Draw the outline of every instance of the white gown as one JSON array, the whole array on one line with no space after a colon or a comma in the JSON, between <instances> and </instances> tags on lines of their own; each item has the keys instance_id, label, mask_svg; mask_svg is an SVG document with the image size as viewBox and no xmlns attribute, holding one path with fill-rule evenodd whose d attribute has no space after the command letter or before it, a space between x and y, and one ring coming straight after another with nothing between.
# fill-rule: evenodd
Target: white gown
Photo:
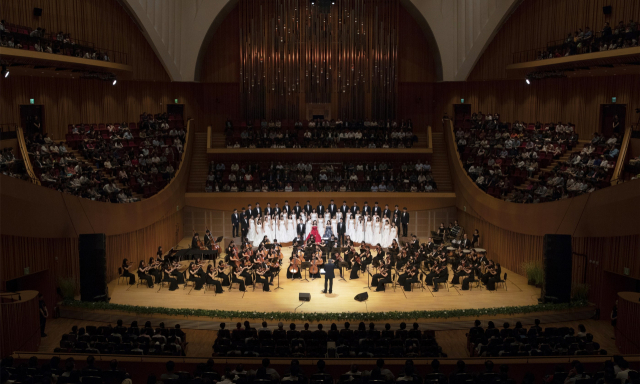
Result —
<instances>
[{"instance_id":1,"label":"white gown","mask_svg":"<svg viewBox=\"0 0 640 384\"><path fill-rule=\"evenodd\" d=\"M355 230L356 224L355 219L349 219L347 222L347 235L352 239L350 240L355 241Z\"/></svg>"},{"instance_id":2,"label":"white gown","mask_svg":"<svg viewBox=\"0 0 640 384\"><path fill-rule=\"evenodd\" d=\"M256 225L255 228L255 234L253 242L252 240L253 246L257 247L260 243L261 242L264 235L263 229L262 225Z\"/></svg>"},{"instance_id":3,"label":"white gown","mask_svg":"<svg viewBox=\"0 0 640 384\"><path fill-rule=\"evenodd\" d=\"M337 219L331 219L331 226L333 235L337 237Z\"/></svg>"},{"instance_id":4,"label":"white gown","mask_svg":"<svg viewBox=\"0 0 640 384\"><path fill-rule=\"evenodd\" d=\"M306 223L305 230L305 240L308 237L312 229L313 223L313 221L312 220L308 220Z\"/></svg>"},{"instance_id":5,"label":"white gown","mask_svg":"<svg viewBox=\"0 0 640 384\"><path fill-rule=\"evenodd\" d=\"M390 237L390 226L389 224L385 224L382 230L381 242L381 246L384 248L388 248L391 244Z\"/></svg>"},{"instance_id":6,"label":"white gown","mask_svg":"<svg viewBox=\"0 0 640 384\"><path fill-rule=\"evenodd\" d=\"M285 221L286 220L282 219L279 222L279 224L277 232L277 236L278 242L282 243L288 241L287 238L287 230L285 226Z\"/></svg>"},{"instance_id":7,"label":"white gown","mask_svg":"<svg viewBox=\"0 0 640 384\"><path fill-rule=\"evenodd\" d=\"M324 217L325 223L329 221L330 219L331 221L331 214L327 211L326 213L325 211Z\"/></svg>"},{"instance_id":8,"label":"white gown","mask_svg":"<svg viewBox=\"0 0 640 384\"><path fill-rule=\"evenodd\" d=\"M297 235L296 224L293 219L288 219L287 224L288 228L287 229L287 234L286 239L281 242L292 242L293 240Z\"/></svg>"},{"instance_id":9,"label":"white gown","mask_svg":"<svg viewBox=\"0 0 640 384\"><path fill-rule=\"evenodd\" d=\"M273 235L272 224L271 220L265 220L265 221L263 224L263 231L264 233L270 241L273 241Z\"/></svg>"},{"instance_id":10,"label":"white gown","mask_svg":"<svg viewBox=\"0 0 640 384\"><path fill-rule=\"evenodd\" d=\"M381 223L376 221L373 225L373 232L372 245L376 245L380 243L381 243L382 239L381 232Z\"/></svg>"},{"instance_id":11,"label":"white gown","mask_svg":"<svg viewBox=\"0 0 640 384\"><path fill-rule=\"evenodd\" d=\"M325 222L323 218L319 218L317 222L318 232L319 232L321 236L323 236L325 232Z\"/></svg>"},{"instance_id":12,"label":"white gown","mask_svg":"<svg viewBox=\"0 0 640 384\"><path fill-rule=\"evenodd\" d=\"M358 243L362 243L364 240L364 227L363 229L364 222L359 220L356 224L354 232L354 238L352 238L353 241Z\"/></svg>"},{"instance_id":13,"label":"white gown","mask_svg":"<svg viewBox=\"0 0 640 384\"><path fill-rule=\"evenodd\" d=\"M364 241L368 244L376 245L373 242L373 229L372 222L370 221L368 221L365 226L365 228Z\"/></svg>"},{"instance_id":14,"label":"white gown","mask_svg":"<svg viewBox=\"0 0 640 384\"><path fill-rule=\"evenodd\" d=\"M390 228L389 241L389 246L391 245L394 239L398 242L398 245L399 244L397 227L392 227Z\"/></svg>"},{"instance_id":15,"label":"white gown","mask_svg":"<svg viewBox=\"0 0 640 384\"><path fill-rule=\"evenodd\" d=\"M248 242L253 242L255 238L256 234L255 221L254 219L250 219L249 222L249 229L247 235L247 239L250 241Z\"/></svg>"}]
</instances>

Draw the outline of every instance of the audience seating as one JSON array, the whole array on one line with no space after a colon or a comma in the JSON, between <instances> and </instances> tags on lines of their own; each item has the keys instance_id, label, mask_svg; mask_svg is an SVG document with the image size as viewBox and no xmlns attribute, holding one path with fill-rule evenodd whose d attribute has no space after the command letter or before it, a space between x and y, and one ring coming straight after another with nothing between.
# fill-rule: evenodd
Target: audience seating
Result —
<instances>
[{"instance_id":1,"label":"audience seating","mask_svg":"<svg viewBox=\"0 0 640 384\"><path fill-rule=\"evenodd\" d=\"M9 147L1 150L0 153L0 173L8 176L26 180L28 179L28 175L26 169L22 160L16 158L13 152L13 148Z\"/></svg>"}]
</instances>

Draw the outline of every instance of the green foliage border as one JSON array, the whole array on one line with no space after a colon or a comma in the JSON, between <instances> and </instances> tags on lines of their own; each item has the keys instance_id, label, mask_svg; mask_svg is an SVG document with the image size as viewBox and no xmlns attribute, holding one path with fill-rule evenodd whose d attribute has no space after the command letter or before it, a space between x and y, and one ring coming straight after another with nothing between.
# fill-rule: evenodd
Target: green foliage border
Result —
<instances>
[{"instance_id":1,"label":"green foliage border","mask_svg":"<svg viewBox=\"0 0 640 384\"><path fill-rule=\"evenodd\" d=\"M126 305L101 302L85 302L73 300L63 302L64 306L74 308L92 310L119 311L144 315L161 315L191 317L203 317L215 319L242 319L290 321L305 321L314 322L334 320L345 321L366 321L436 319L448 319L453 318L526 314L540 312L561 311L586 307L590 305L587 301L576 301L560 304L544 304L471 309L462 309L419 311L360 312L304 312L300 313L290 312L226 311L228 310L186 309Z\"/></svg>"}]
</instances>

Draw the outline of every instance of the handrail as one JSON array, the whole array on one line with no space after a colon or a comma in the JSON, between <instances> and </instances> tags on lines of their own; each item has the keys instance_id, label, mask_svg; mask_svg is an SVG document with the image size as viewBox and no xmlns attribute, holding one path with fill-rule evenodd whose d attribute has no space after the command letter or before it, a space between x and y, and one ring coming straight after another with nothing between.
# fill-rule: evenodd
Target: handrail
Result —
<instances>
[{"instance_id":1,"label":"handrail","mask_svg":"<svg viewBox=\"0 0 640 384\"><path fill-rule=\"evenodd\" d=\"M18 143L21 155L28 175L32 183L37 185L41 185L40 181L35 174L32 166L24 137L23 131L21 127L17 127L16 131L17 133Z\"/></svg>"},{"instance_id":2,"label":"handrail","mask_svg":"<svg viewBox=\"0 0 640 384\"><path fill-rule=\"evenodd\" d=\"M210 124L207 128L207 143L206 148L207 150L211 148L211 138L212 128Z\"/></svg>"},{"instance_id":3,"label":"handrail","mask_svg":"<svg viewBox=\"0 0 640 384\"><path fill-rule=\"evenodd\" d=\"M611 180L611 185L615 185L620 182L619 178L622 173L622 170L624 166L624 160L625 160L631 136L631 130L632 132L631 125L625 129L625 133L623 138L618 156L618 160L615 167Z\"/></svg>"},{"instance_id":4,"label":"handrail","mask_svg":"<svg viewBox=\"0 0 640 384\"><path fill-rule=\"evenodd\" d=\"M432 132L432 128L429 124L427 133L428 137L428 141L427 148L429 148L433 150Z\"/></svg>"}]
</instances>

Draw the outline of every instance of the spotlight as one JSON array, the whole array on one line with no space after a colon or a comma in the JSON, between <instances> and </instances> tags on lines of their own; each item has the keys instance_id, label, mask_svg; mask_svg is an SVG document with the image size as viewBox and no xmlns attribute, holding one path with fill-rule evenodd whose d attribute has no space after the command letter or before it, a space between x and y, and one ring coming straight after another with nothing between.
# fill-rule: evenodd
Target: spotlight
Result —
<instances>
[{"instance_id":1,"label":"spotlight","mask_svg":"<svg viewBox=\"0 0 640 384\"><path fill-rule=\"evenodd\" d=\"M2 67L1 72L3 77L6 78L8 77L10 72L7 69L6 65L2 65Z\"/></svg>"},{"instance_id":2,"label":"spotlight","mask_svg":"<svg viewBox=\"0 0 640 384\"><path fill-rule=\"evenodd\" d=\"M8 71L7 70L4 76L6 78L9 76L10 72Z\"/></svg>"},{"instance_id":3,"label":"spotlight","mask_svg":"<svg viewBox=\"0 0 640 384\"><path fill-rule=\"evenodd\" d=\"M114 85L115 86L117 82L117 79L114 79L112 83L112 85Z\"/></svg>"},{"instance_id":4,"label":"spotlight","mask_svg":"<svg viewBox=\"0 0 640 384\"><path fill-rule=\"evenodd\" d=\"M524 81L526 81L526 84L530 85L530 80L528 78Z\"/></svg>"}]
</instances>

